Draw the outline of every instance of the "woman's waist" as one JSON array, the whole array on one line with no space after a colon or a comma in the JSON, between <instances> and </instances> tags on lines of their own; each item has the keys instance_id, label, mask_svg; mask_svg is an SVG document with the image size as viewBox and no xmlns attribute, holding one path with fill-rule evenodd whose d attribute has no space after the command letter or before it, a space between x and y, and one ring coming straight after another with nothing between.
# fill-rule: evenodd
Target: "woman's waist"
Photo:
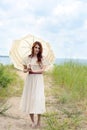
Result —
<instances>
[{"instance_id":1,"label":"woman's waist","mask_svg":"<svg viewBox=\"0 0 87 130\"><path fill-rule=\"evenodd\" d=\"M29 74L42 74L42 72L29 72Z\"/></svg>"}]
</instances>

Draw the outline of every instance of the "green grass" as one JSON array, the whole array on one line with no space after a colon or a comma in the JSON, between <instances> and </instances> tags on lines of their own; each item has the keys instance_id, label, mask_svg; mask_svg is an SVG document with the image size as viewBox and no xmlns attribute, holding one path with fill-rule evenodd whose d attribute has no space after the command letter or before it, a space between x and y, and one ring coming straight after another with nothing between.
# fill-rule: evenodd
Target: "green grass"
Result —
<instances>
[{"instance_id":1,"label":"green grass","mask_svg":"<svg viewBox=\"0 0 87 130\"><path fill-rule=\"evenodd\" d=\"M46 124L46 125L44 128L44 130L78 130L82 129L87 128L85 122L87 122L87 118L85 114L83 113L87 113L87 67L86 65L82 65L70 62L69 63L65 63L61 65L54 65L54 67L52 71L46 73L45 76L46 77L45 80L46 84L50 85L51 86L47 89L46 87L46 94L47 98L46 105L48 107L47 112L43 117ZM50 98L53 97L52 99ZM47 77L48 75L48 79Z\"/></svg>"},{"instance_id":2,"label":"green grass","mask_svg":"<svg viewBox=\"0 0 87 130\"><path fill-rule=\"evenodd\" d=\"M80 127L79 126L82 120L82 119L78 117L80 116L76 116L72 118L67 118L59 119L58 116L54 115L55 116L49 116L47 117L45 123L46 121L47 126L43 129L46 130L78 130L76 129Z\"/></svg>"},{"instance_id":3,"label":"green grass","mask_svg":"<svg viewBox=\"0 0 87 130\"><path fill-rule=\"evenodd\" d=\"M7 69L10 67L6 66L5 66L1 64L0 64L0 88L3 87L4 88L8 86L8 84L10 84L11 83L13 79L11 74L13 74L8 71L11 69Z\"/></svg>"},{"instance_id":4,"label":"green grass","mask_svg":"<svg viewBox=\"0 0 87 130\"><path fill-rule=\"evenodd\" d=\"M52 77L53 85L52 90L55 96L59 96L57 97L61 99L59 100L64 103L64 102L69 101L78 100L82 100L86 98L87 98L87 66L74 63L70 62L68 63L66 63L62 65L55 65L53 71L50 73Z\"/></svg>"},{"instance_id":5,"label":"green grass","mask_svg":"<svg viewBox=\"0 0 87 130\"><path fill-rule=\"evenodd\" d=\"M22 94L23 85L23 81L16 72L16 71L13 66L14 65L4 65L0 64L0 98L4 97L2 98L4 98L12 96L20 96L21 92Z\"/></svg>"},{"instance_id":6,"label":"green grass","mask_svg":"<svg viewBox=\"0 0 87 130\"><path fill-rule=\"evenodd\" d=\"M9 97L14 96L20 96L22 92L23 88L23 81L16 72L16 71L13 66L14 65L4 65L0 64L0 114L4 114L11 106L8 104L7 103Z\"/></svg>"},{"instance_id":7,"label":"green grass","mask_svg":"<svg viewBox=\"0 0 87 130\"><path fill-rule=\"evenodd\" d=\"M45 124L44 130L77 130L84 129L85 123L86 121L87 123L87 118L84 113L86 113L87 107L87 66L70 62L62 65L54 65L54 67L52 71L44 73L46 89L46 94L47 98L46 102L48 106L48 111L43 116ZM12 96L20 96L22 92L23 88L23 83L22 79L18 76L13 66L2 66L1 64L0 69L0 73L2 76L2 80L0 81L3 81L2 86L0 86L0 109L1 107L0 112L2 113L8 109L9 109L9 106L2 106L4 105L3 103L4 99L6 99ZM6 82L5 80L6 78Z\"/></svg>"},{"instance_id":8,"label":"green grass","mask_svg":"<svg viewBox=\"0 0 87 130\"><path fill-rule=\"evenodd\" d=\"M12 105L7 104L7 100L6 101L5 99L1 101L0 99L0 114L4 114L11 106Z\"/></svg>"}]
</instances>

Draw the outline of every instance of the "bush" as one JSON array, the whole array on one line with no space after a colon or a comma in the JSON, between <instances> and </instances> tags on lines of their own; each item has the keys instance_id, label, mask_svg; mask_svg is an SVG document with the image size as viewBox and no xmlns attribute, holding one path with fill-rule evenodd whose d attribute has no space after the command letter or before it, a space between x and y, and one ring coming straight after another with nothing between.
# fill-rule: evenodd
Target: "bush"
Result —
<instances>
[{"instance_id":1,"label":"bush","mask_svg":"<svg viewBox=\"0 0 87 130\"><path fill-rule=\"evenodd\" d=\"M7 87L13 80L11 73L9 70L8 66L3 66L5 65L0 64L0 87Z\"/></svg>"},{"instance_id":2,"label":"bush","mask_svg":"<svg viewBox=\"0 0 87 130\"><path fill-rule=\"evenodd\" d=\"M22 79L21 78L17 73L16 69L14 69L13 65L4 65L0 64L0 98L3 97L3 98L13 96L17 96L21 95L23 87L24 84Z\"/></svg>"}]
</instances>

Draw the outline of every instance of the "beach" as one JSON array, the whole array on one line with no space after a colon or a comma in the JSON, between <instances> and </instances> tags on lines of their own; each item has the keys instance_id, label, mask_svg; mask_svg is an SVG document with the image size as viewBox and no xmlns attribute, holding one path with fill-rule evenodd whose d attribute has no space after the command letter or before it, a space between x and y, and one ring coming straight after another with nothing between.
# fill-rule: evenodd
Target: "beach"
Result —
<instances>
[{"instance_id":1,"label":"beach","mask_svg":"<svg viewBox=\"0 0 87 130\"><path fill-rule=\"evenodd\" d=\"M49 71L45 73L44 74L45 86L46 104L46 113L42 115L42 119L41 122L42 126L41 126L40 130L56 130L58 127L58 130L87 130L87 102L85 94L86 94L86 90L85 86L84 86L85 90L83 88L83 91L79 83L79 89L74 91L78 94L73 95L74 88L71 89L68 85L69 85L69 83L71 88L72 82L71 80L73 79L73 83L74 87L76 83L74 80L75 79L77 78L77 83L80 76L77 77L77 73L77 72L82 76L81 78L83 81L82 77L84 78L85 75L86 77L86 73L82 73L84 69L84 67L79 67L77 64L76 66L71 64L66 64L63 66L55 66L54 72L52 72L52 75ZM29 125L31 124L30 119L28 115L26 115L20 111L19 107L21 96L18 89L17 91L13 93L13 97L11 94L10 98L9 96L7 102L11 107L2 114L0 114L0 130L32 130ZM26 77L26 73L24 73L21 71L16 70L13 69L23 81L23 83ZM13 87L15 87L17 90L18 88L15 83ZM70 76L71 78L69 79L68 83L66 79L69 78ZM72 77L69 75L69 77L68 76L68 72L70 75L71 73ZM81 88L82 92L79 91ZM76 72L74 76L74 74L75 70ZM53 73L56 75L54 77ZM68 88L65 86L66 85L68 86ZM86 84L86 81L85 83L84 85ZM21 88L20 91L22 91ZM86 71L86 66L85 69ZM55 70L56 68L56 72ZM69 72L68 70L69 68ZM58 71L58 75L57 73ZM73 71L73 75L72 74ZM76 78L75 77L76 74ZM65 80L64 78L65 76Z\"/></svg>"}]
</instances>

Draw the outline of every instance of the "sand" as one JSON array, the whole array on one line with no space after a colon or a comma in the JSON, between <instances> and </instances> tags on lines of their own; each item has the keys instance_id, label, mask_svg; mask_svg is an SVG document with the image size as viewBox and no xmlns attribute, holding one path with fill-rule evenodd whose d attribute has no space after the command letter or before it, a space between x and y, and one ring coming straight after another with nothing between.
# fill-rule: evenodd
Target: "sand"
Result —
<instances>
[{"instance_id":1,"label":"sand","mask_svg":"<svg viewBox=\"0 0 87 130\"><path fill-rule=\"evenodd\" d=\"M6 111L5 115L0 115L0 130L31 130L33 129L29 126L31 123L29 115L25 115L24 112L23 114L19 108L20 101L21 97L12 97L8 99L8 104L12 106ZM24 81L26 76L26 75L27 74L20 71L17 71L17 72L21 77Z\"/></svg>"}]
</instances>

